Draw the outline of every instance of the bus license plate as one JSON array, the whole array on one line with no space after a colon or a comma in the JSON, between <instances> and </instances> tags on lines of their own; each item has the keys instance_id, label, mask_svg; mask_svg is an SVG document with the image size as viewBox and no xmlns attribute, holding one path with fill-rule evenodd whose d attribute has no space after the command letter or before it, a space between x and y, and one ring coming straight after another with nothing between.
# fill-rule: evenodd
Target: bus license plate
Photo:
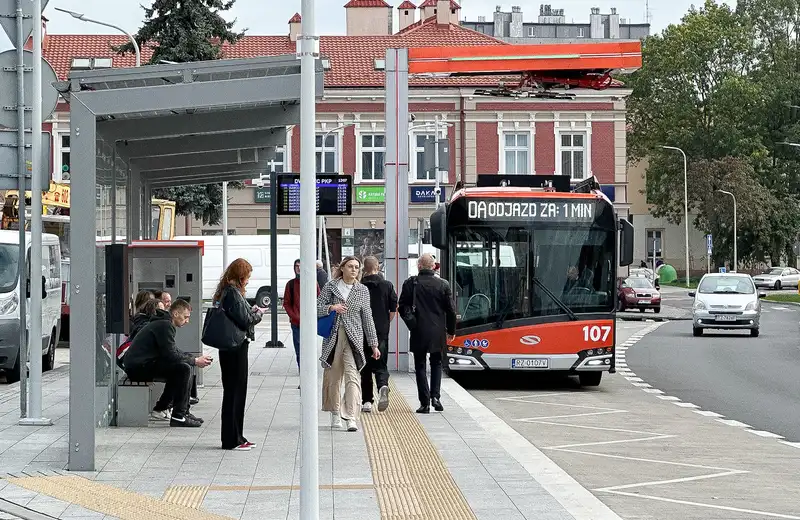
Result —
<instances>
[{"instance_id":1,"label":"bus license plate","mask_svg":"<svg viewBox=\"0 0 800 520\"><path fill-rule=\"evenodd\" d=\"M536 358L532 359L528 358L526 359L512 359L512 368L525 368L544 369L548 368L548 359Z\"/></svg>"},{"instance_id":2,"label":"bus license plate","mask_svg":"<svg viewBox=\"0 0 800 520\"><path fill-rule=\"evenodd\" d=\"M735 321L739 318L735 315L716 315L715 317L715 321Z\"/></svg>"}]
</instances>

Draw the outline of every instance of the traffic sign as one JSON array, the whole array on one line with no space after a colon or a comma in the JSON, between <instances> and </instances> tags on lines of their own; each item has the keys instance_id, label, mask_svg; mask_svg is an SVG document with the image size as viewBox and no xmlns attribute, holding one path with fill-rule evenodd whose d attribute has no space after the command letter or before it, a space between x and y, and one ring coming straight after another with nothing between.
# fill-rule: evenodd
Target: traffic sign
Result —
<instances>
[{"instance_id":1,"label":"traffic sign","mask_svg":"<svg viewBox=\"0 0 800 520\"><path fill-rule=\"evenodd\" d=\"M16 74L17 58L16 50L13 49L0 53L0 126L11 128L17 128L17 78ZM41 62L42 72L42 123L51 116L57 105L59 94L53 85L57 80L57 76L52 66L43 58ZM33 51L25 50L23 59L26 71L24 79L26 98L26 107L32 107L31 99L33 90L32 83L33 77L30 71L33 64ZM25 110L25 129L32 127L32 112L29 108ZM1 3L6 0L0 0Z\"/></svg>"},{"instance_id":2,"label":"traffic sign","mask_svg":"<svg viewBox=\"0 0 800 520\"><path fill-rule=\"evenodd\" d=\"M8 36L15 50L17 46L17 22L15 17L18 0L0 0L0 15L7 15L5 16L0 16L0 25ZM26 44L33 31L33 6L34 4L32 0L22 0L23 26L23 40ZM41 0L41 7L43 11L50 0Z\"/></svg>"},{"instance_id":3,"label":"traffic sign","mask_svg":"<svg viewBox=\"0 0 800 520\"><path fill-rule=\"evenodd\" d=\"M707 247L707 251L709 255L712 254L713 249L713 245L712 234L707 234L706 237Z\"/></svg>"},{"instance_id":4,"label":"traffic sign","mask_svg":"<svg viewBox=\"0 0 800 520\"><path fill-rule=\"evenodd\" d=\"M719 267L719 273L725 273L727 272L727 268L725 267Z\"/></svg>"},{"instance_id":5,"label":"traffic sign","mask_svg":"<svg viewBox=\"0 0 800 520\"><path fill-rule=\"evenodd\" d=\"M0 190L18 189L17 146L17 131L0 131ZM40 187L41 191L49 191L50 181L52 168L51 163L51 143L52 137L49 132L42 132L41 137L42 141L41 154L42 183ZM27 167L25 173L26 179L26 190L30 190L32 149L31 145L31 132L27 131L26 138L25 158Z\"/></svg>"}]
</instances>

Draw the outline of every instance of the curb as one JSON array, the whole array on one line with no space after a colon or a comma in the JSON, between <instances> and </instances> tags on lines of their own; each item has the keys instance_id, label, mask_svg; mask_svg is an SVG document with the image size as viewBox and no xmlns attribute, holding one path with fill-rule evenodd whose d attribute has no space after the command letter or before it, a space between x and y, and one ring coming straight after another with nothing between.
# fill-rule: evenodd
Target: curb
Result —
<instances>
[{"instance_id":1,"label":"curb","mask_svg":"<svg viewBox=\"0 0 800 520\"><path fill-rule=\"evenodd\" d=\"M787 305L791 306L800 307L800 303L796 302L784 301L779 301L767 299L762 299L763 302L766 302L771 304L780 305Z\"/></svg>"},{"instance_id":2,"label":"curb","mask_svg":"<svg viewBox=\"0 0 800 520\"><path fill-rule=\"evenodd\" d=\"M625 321L640 321L638 322L647 321L663 322L672 321L691 321L691 317L674 317L664 316L658 315L646 314L640 316L634 315L627 315L617 314L616 317L618 320Z\"/></svg>"}]
</instances>

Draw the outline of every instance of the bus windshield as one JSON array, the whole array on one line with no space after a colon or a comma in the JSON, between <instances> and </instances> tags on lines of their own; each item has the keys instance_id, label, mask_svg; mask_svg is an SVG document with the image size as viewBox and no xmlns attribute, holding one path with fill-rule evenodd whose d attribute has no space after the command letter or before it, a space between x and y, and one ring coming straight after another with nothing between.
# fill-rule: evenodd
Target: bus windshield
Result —
<instances>
[{"instance_id":1,"label":"bus windshield","mask_svg":"<svg viewBox=\"0 0 800 520\"><path fill-rule=\"evenodd\" d=\"M455 275L451 281L455 290L460 328L494 324L502 325L506 320L563 315L573 318L579 313L604 313L613 311L613 294L615 289L614 250L615 238L612 231L590 225L568 228L544 228L525 225L517 227L480 224L453 227L454 247L451 262Z\"/></svg>"}]
</instances>

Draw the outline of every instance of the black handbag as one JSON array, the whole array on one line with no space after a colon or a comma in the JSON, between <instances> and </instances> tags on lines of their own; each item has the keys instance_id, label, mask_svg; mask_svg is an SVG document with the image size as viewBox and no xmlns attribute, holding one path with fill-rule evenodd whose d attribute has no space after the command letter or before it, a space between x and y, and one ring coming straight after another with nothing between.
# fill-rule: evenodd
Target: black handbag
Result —
<instances>
[{"instance_id":1,"label":"black handbag","mask_svg":"<svg viewBox=\"0 0 800 520\"><path fill-rule=\"evenodd\" d=\"M418 322L416 312L416 291L418 280L416 276L412 278L412 303L411 307L404 307L401 317L410 332L414 330L418 327Z\"/></svg>"},{"instance_id":2,"label":"black handbag","mask_svg":"<svg viewBox=\"0 0 800 520\"><path fill-rule=\"evenodd\" d=\"M236 326L221 306L217 307L215 306L208 309L204 322L201 342L207 346L221 350L233 350L238 348L245 342L247 333Z\"/></svg>"}]
</instances>

